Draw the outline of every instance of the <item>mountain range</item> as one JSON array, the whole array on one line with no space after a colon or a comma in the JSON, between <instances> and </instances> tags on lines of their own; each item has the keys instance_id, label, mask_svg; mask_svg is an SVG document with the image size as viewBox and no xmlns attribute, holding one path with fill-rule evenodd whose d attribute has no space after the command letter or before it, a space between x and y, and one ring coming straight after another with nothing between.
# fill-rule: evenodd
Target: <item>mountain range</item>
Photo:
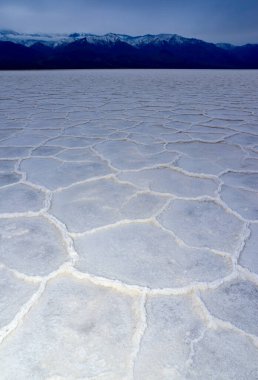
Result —
<instances>
[{"instance_id":1,"label":"mountain range","mask_svg":"<svg viewBox=\"0 0 258 380\"><path fill-rule=\"evenodd\" d=\"M0 30L0 70L39 69L73 69L96 68L175 68L218 69L258 69L258 44L249 44L238 46L224 43L216 44L192 38L187 38L174 34L160 34L156 35L132 36L111 33L101 36L84 33L62 34L25 34L7 30Z\"/></svg>"}]
</instances>

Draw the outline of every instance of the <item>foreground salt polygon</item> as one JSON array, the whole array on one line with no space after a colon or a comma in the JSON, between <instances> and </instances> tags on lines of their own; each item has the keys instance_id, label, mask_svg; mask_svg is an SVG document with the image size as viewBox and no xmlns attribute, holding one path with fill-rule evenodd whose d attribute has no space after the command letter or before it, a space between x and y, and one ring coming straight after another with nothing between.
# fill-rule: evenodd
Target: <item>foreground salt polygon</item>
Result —
<instances>
[{"instance_id":1,"label":"foreground salt polygon","mask_svg":"<svg viewBox=\"0 0 258 380\"><path fill-rule=\"evenodd\" d=\"M209 379L230 380L258 380L258 253L257 249L258 219L258 74L254 71L125 71L1 72L0 137L0 365L1 380L31 379L178 380Z\"/></svg>"}]
</instances>

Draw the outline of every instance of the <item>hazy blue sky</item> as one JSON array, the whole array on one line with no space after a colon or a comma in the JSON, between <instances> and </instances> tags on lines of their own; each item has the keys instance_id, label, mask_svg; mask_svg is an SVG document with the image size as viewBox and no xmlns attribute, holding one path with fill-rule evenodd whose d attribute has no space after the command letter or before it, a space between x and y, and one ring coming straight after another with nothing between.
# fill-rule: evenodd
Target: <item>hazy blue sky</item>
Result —
<instances>
[{"instance_id":1,"label":"hazy blue sky","mask_svg":"<svg viewBox=\"0 0 258 380\"><path fill-rule=\"evenodd\" d=\"M133 35L167 33L176 33L188 37L194 37L215 42L230 42L239 44L249 42L258 44L258 0L40 0L0 0L0 28L10 28L18 31L33 32L89 32L97 34L104 34L109 32L129 34Z\"/></svg>"}]
</instances>

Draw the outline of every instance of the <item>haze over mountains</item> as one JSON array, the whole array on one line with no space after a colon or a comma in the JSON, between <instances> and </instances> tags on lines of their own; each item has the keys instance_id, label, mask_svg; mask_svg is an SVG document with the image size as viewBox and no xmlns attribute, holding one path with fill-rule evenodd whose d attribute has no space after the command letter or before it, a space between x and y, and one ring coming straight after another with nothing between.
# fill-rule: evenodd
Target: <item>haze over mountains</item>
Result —
<instances>
[{"instance_id":1,"label":"haze over mountains","mask_svg":"<svg viewBox=\"0 0 258 380\"><path fill-rule=\"evenodd\" d=\"M84 33L62 34L24 34L13 31L0 31L0 69L6 70L11 69L71 69L94 68L185 68L258 69L258 44L249 44L241 46L236 46L229 44L215 44L192 38L187 38L174 34L145 35L136 37L120 34L111 33L101 36Z\"/></svg>"}]
</instances>

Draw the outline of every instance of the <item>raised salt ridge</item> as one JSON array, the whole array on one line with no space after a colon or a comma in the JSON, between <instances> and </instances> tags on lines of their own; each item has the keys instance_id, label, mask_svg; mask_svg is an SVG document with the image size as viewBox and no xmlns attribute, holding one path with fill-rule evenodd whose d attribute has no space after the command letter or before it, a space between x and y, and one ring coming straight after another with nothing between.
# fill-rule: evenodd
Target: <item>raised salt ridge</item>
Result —
<instances>
[{"instance_id":1,"label":"raised salt ridge","mask_svg":"<svg viewBox=\"0 0 258 380\"><path fill-rule=\"evenodd\" d=\"M258 258L257 244L258 230L258 74L254 71L137 71L100 71L0 72L0 374L1 380L87 380L175 380L230 380L258 380Z\"/></svg>"}]
</instances>

